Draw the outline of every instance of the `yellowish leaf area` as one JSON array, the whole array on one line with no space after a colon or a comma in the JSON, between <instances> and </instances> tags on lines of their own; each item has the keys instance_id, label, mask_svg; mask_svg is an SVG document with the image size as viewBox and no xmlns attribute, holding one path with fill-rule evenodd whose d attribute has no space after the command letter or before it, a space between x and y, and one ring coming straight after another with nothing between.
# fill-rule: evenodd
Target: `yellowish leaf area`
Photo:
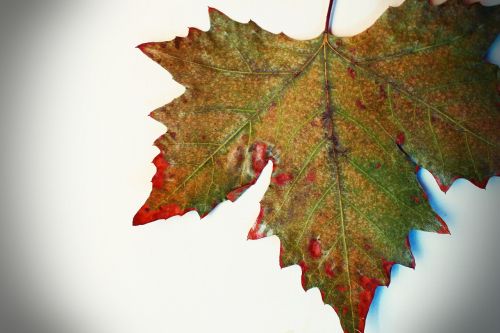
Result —
<instances>
[{"instance_id":1,"label":"yellowish leaf area","mask_svg":"<svg viewBox=\"0 0 500 333\"><path fill-rule=\"evenodd\" d=\"M498 170L500 154L497 68L483 61L483 56L500 27L499 10L452 2L436 8L424 1L406 0L402 7L389 9L370 30L351 38L337 38L326 33L312 40L302 41L264 31L253 22L246 24L235 22L216 10L210 10L211 29L207 32L191 29L187 37L164 42L142 44L140 49L172 74L173 78L187 89L183 95L153 112L152 117L167 126L169 131L155 142L161 153L154 161L157 168L151 195L135 217L134 224L143 224L194 209L204 215L227 197L234 199L257 178L269 158L275 162L272 183L262 203L262 213L249 235L253 239L276 233L282 242L282 265L300 264L302 268L304 288L319 287L325 302L332 305L340 317L345 333L362 332L376 286L389 284L390 267L395 263L413 267L413 258L407 240L409 230L442 231L446 227L433 213L414 174L419 165L428 169L447 187L458 176L482 182Z\"/></svg>"}]
</instances>

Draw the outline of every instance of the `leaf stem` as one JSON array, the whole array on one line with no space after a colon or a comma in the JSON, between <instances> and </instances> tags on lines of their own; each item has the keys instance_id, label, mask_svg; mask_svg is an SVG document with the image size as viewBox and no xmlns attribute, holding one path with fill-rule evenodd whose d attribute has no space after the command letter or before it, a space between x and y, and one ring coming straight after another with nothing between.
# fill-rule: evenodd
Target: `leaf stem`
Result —
<instances>
[{"instance_id":1,"label":"leaf stem","mask_svg":"<svg viewBox=\"0 0 500 333\"><path fill-rule=\"evenodd\" d=\"M333 7L335 0L330 0L328 8L327 15L326 19L324 32L327 33L331 32L330 31L330 25L331 17L333 9Z\"/></svg>"}]
</instances>

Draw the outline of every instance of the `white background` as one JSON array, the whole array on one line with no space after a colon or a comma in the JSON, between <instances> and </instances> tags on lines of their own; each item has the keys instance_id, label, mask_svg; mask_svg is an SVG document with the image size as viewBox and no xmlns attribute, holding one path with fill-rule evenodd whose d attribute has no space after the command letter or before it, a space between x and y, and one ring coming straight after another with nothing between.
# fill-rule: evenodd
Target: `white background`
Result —
<instances>
[{"instance_id":1,"label":"white background","mask_svg":"<svg viewBox=\"0 0 500 333\"><path fill-rule=\"evenodd\" d=\"M150 162L157 152L151 143L166 130L147 116L150 111L182 93L184 89L172 80L169 74L133 47L147 41L159 41L186 35L188 26L209 29L207 5L218 8L234 19L243 22L253 19L266 30L286 33L295 38L311 38L322 32L328 4L323 0L264 0L250 2L189 0L152 1L88 1L32 3L9 7L2 22L2 98L3 108L1 141L3 157L1 255L2 270L0 330L7 332L133 333L160 332L341 332L337 316L331 308L323 305L318 289L303 291L300 282L300 268L295 266L280 270L278 263L279 241L276 237L255 241L245 241L246 231L258 211L257 199L266 186L264 178L256 193L237 203L218 208L207 222L193 213L140 227L131 227L132 218L149 194L154 167ZM498 331L500 264L498 258L500 182L491 179L486 192L464 181L453 186L446 196L431 188L454 235L421 234L415 238L417 270L396 267L390 288L378 294L376 305L370 311L366 333L425 332L429 333ZM335 31L346 34L349 16L354 20L354 33L363 29L362 24L375 20L367 16L381 13L386 6L374 6L381 1L359 0L347 7L346 0L338 2Z\"/></svg>"}]
</instances>

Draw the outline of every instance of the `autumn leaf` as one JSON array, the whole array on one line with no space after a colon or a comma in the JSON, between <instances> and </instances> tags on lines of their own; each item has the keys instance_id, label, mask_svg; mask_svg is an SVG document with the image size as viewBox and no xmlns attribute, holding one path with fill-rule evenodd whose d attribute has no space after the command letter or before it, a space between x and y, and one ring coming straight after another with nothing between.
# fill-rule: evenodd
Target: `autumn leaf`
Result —
<instances>
[{"instance_id":1,"label":"autumn leaf","mask_svg":"<svg viewBox=\"0 0 500 333\"><path fill-rule=\"evenodd\" d=\"M216 10L210 10L211 29L206 32L191 28L187 37L165 42L141 44L140 49L172 74L174 79L187 88L183 95L152 113L152 117L169 127L167 133L155 142L161 153L153 160L157 168L151 194L134 219L135 226L195 209L204 215L225 198L234 200L255 180L269 159L274 162L272 185L263 200L263 209L248 238L253 239L276 233L282 241L282 265L300 264L303 269L303 288L320 287L326 303L332 304L340 317L344 330L351 333L363 331L366 317L376 286L389 284L391 266L395 263L413 267L414 263L407 239L410 229L446 232L446 225L433 213L414 175L420 165L433 173L445 189L457 177L473 179L479 184L498 170L500 155L497 68L482 59L500 24L499 9L464 5L454 2L436 8L423 1L407 0L401 7L389 9L372 28L353 38L337 38L326 32L315 39L302 41L264 31L253 22L246 24L235 22Z\"/></svg>"}]
</instances>

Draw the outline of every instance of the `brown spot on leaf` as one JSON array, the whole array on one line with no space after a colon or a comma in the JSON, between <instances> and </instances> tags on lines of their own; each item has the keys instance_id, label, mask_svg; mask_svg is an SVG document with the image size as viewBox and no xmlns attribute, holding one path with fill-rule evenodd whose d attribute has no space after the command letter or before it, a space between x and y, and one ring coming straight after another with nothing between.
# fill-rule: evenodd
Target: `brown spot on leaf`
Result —
<instances>
[{"instance_id":1,"label":"brown spot on leaf","mask_svg":"<svg viewBox=\"0 0 500 333\"><path fill-rule=\"evenodd\" d=\"M366 109L366 105L359 99L358 100L357 98L355 103L357 108L361 110L365 110Z\"/></svg>"},{"instance_id":2,"label":"brown spot on leaf","mask_svg":"<svg viewBox=\"0 0 500 333\"><path fill-rule=\"evenodd\" d=\"M316 180L316 174L315 170L309 170L305 177L307 182L312 183Z\"/></svg>"}]
</instances>

